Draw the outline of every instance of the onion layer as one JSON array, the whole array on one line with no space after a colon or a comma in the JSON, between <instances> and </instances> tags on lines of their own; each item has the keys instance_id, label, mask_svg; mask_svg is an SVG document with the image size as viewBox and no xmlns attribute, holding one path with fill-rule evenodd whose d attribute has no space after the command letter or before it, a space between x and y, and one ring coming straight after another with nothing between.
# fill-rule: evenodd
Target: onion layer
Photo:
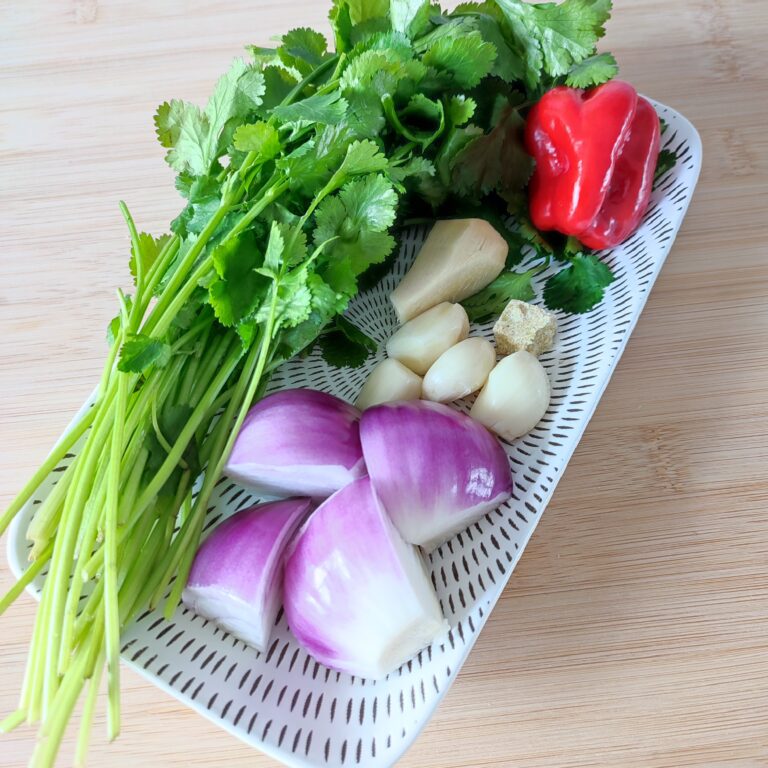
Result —
<instances>
[{"instance_id":1,"label":"onion layer","mask_svg":"<svg viewBox=\"0 0 768 768\"><path fill-rule=\"evenodd\" d=\"M214 621L238 638L262 651L266 648L282 596L283 557L284 549L311 506L311 499L296 498L263 504L238 512L218 526L202 545L195 558L183 596L183 602L196 613Z\"/></svg>"},{"instance_id":2,"label":"onion layer","mask_svg":"<svg viewBox=\"0 0 768 768\"><path fill-rule=\"evenodd\" d=\"M467 416L444 405L425 401L380 404L362 415L360 433L364 456L372 484L393 522L407 542L420 545L428 551L472 523L507 499L512 492L512 477L507 457L498 441L484 427Z\"/></svg>"},{"instance_id":3,"label":"onion layer","mask_svg":"<svg viewBox=\"0 0 768 768\"><path fill-rule=\"evenodd\" d=\"M309 389L292 389L278 392L264 398L250 410L239 433L226 467L226 474L244 485L262 491L279 495L303 495L323 499L365 473L359 437L359 411L344 401L329 394Z\"/></svg>"},{"instance_id":4,"label":"onion layer","mask_svg":"<svg viewBox=\"0 0 768 768\"><path fill-rule=\"evenodd\" d=\"M317 660L334 669L367 678L378 679L392 672L447 629L419 551L404 542L386 515L367 478L361 478L335 494L317 509L298 534L286 561L284 606L288 623L297 639Z\"/></svg>"}]
</instances>

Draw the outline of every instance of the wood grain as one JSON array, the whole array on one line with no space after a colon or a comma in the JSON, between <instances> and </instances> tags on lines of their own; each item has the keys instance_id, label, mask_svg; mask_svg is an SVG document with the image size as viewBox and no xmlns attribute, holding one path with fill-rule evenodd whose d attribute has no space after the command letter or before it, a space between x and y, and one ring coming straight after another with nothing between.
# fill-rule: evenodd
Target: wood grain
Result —
<instances>
[{"instance_id":1,"label":"wood grain","mask_svg":"<svg viewBox=\"0 0 768 768\"><path fill-rule=\"evenodd\" d=\"M621 61L623 75L647 94L684 112L703 134L705 161L699 187L686 222L612 382L539 528L458 681L402 765L423 768L501 766L516 768L768 766L768 387L766 225L768 181L768 116L765 33L768 7L764 0L618 0L606 42ZM161 231L180 207L150 123L155 105L171 96L203 101L215 78L248 41L263 44L290 25L324 25L325 1L128 0L5 0L0 5L0 501L3 507L44 456L94 383L104 350L103 329L115 310L114 287L125 282L127 238L116 206L125 198L143 229ZM107 745L100 715L90 763L95 766L269 766L274 764L127 671L124 676L124 729L119 743ZM2 618L0 712L13 709L35 607L25 596ZM21 729L0 739L0 767L19 768L31 753L33 733ZM0 590L12 583L4 557L0 557ZM60 764L69 764L73 747L69 739Z\"/></svg>"}]
</instances>

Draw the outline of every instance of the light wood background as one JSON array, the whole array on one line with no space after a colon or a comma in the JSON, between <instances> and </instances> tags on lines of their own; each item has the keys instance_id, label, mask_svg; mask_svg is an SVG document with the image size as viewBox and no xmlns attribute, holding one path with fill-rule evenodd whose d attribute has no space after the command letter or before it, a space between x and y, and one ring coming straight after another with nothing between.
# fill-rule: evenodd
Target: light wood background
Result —
<instances>
[{"instance_id":1,"label":"light wood background","mask_svg":"<svg viewBox=\"0 0 768 768\"><path fill-rule=\"evenodd\" d=\"M618 0L605 44L618 56L624 76L644 92L682 111L701 130L705 165L690 212L621 363L525 555L458 680L422 736L400 764L413 768L506 767L511 768L768 766L768 271L766 249L768 173L768 3L764 0ZM104 328L115 310L114 287L126 283L127 236L116 205L124 197L142 228L161 232L180 207L150 121L155 105L172 96L202 101L229 61L247 42L260 43L294 25L324 26L326 0L0 0L0 505L6 506L92 388L104 353ZM92 753L92 766L163 768L173 766L270 766L274 764L126 670L124 677L124 728L120 741L108 746L99 717ZM0 712L14 709L35 607L26 595L0 621ZM32 749L33 733L23 728L0 739L0 767L22 767ZM0 590L8 589L12 579L0 555ZM66 743L61 764L71 761L72 740Z\"/></svg>"}]
</instances>

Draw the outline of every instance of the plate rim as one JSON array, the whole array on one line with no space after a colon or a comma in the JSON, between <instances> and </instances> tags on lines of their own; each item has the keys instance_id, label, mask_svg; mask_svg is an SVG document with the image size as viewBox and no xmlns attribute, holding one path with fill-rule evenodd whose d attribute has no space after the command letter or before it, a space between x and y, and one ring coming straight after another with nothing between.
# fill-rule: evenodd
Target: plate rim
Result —
<instances>
[{"instance_id":1,"label":"plate rim","mask_svg":"<svg viewBox=\"0 0 768 768\"><path fill-rule=\"evenodd\" d=\"M665 264L685 219L699 179L703 162L703 147L700 134L692 122L676 109L646 96L658 114L671 113L676 121L684 128L694 161L690 179L690 193L685 201L663 257L658 262L649 278L648 287L640 304L631 318L623 337L615 352L606 375L595 392L594 400L573 437L572 445L563 464L562 470L552 486L541 511L545 511L568 463L571 459L598 406L630 339L658 277ZM257 749L276 761L293 768L317 768L317 763L306 759L297 752L287 752L262 739L254 739L224 718L217 717L201 702L190 700L155 673L130 659L127 654L121 654L122 661L144 679L171 696L186 708L191 709L250 747ZM449 684L436 693L432 706L423 707L422 715L409 733L387 752L388 765L392 766L407 752L419 736L450 689L474 647L476 641L504 591L514 571L514 565L505 577L503 585L489 601L478 623L475 639L470 643L465 643ZM25 537L25 531L21 530L31 503L31 498L13 519L9 527L6 542L6 555L10 570L17 580L26 569L18 556L18 540ZM53 453L93 402L96 390L94 389L55 442L48 455ZM538 525L533 525L521 542L521 557ZM39 595L31 583L24 589L38 601Z\"/></svg>"}]
</instances>

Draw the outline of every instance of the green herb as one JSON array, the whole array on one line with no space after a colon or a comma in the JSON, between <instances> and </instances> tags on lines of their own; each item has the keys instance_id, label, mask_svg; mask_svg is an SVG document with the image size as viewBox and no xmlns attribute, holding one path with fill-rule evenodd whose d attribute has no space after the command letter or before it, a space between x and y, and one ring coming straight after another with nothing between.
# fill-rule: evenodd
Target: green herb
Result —
<instances>
[{"instance_id":1,"label":"green herb","mask_svg":"<svg viewBox=\"0 0 768 768\"><path fill-rule=\"evenodd\" d=\"M676 153L669 149L662 149L659 154L655 171L654 183L658 182L664 175L676 165L678 159Z\"/></svg>"},{"instance_id":2,"label":"green herb","mask_svg":"<svg viewBox=\"0 0 768 768\"><path fill-rule=\"evenodd\" d=\"M577 88L590 88L609 81L618 74L618 66L614 57L609 53L602 53L587 58L573 66L569 71L566 78L566 85Z\"/></svg>"},{"instance_id":3,"label":"green herb","mask_svg":"<svg viewBox=\"0 0 768 768\"><path fill-rule=\"evenodd\" d=\"M547 280L544 290L544 300L549 309L560 309L567 312L582 313L589 311L602 300L605 288L612 283L615 278L608 266L598 259L597 255L580 253L572 257L569 266Z\"/></svg>"},{"instance_id":4,"label":"green herb","mask_svg":"<svg viewBox=\"0 0 768 768\"><path fill-rule=\"evenodd\" d=\"M525 63L525 83L532 90L543 81L547 83L548 77L556 77L567 74L573 67L594 54L596 43L605 33L604 26L610 15L611 0L566 0L562 3L529 4L523 0L495 0L498 6L509 25L509 33L515 49L520 53Z\"/></svg>"},{"instance_id":5,"label":"green herb","mask_svg":"<svg viewBox=\"0 0 768 768\"><path fill-rule=\"evenodd\" d=\"M362 365L371 353L375 352L377 348L377 343L344 317L337 316L329 328L317 340L324 359L331 365L338 367L350 367L355 368Z\"/></svg>"},{"instance_id":6,"label":"green herb","mask_svg":"<svg viewBox=\"0 0 768 768\"><path fill-rule=\"evenodd\" d=\"M499 316L509 302L514 299L529 302L536 296L532 284L532 280L539 269L532 269L521 273L515 272L509 272L503 273L484 289L468 299L462 302L471 321L476 322L484 322Z\"/></svg>"}]
</instances>

